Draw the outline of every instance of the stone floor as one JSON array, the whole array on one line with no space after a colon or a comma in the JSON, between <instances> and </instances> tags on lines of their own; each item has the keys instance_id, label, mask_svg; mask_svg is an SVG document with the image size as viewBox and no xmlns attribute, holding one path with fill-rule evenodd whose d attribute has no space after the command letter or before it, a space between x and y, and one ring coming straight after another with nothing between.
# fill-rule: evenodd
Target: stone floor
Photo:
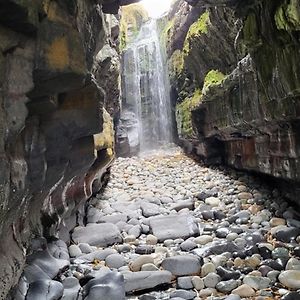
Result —
<instances>
[{"instance_id":1,"label":"stone floor","mask_svg":"<svg viewBox=\"0 0 300 300\"><path fill-rule=\"evenodd\" d=\"M284 200L276 189L271 189L259 180L243 173L230 170L204 167L184 155L179 148L171 148L167 151L152 153L139 157L116 159L111 171L112 175L105 192L91 199L87 212L87 226L75 228L72 236L73 244L67 248L61 240L48 244L48 249L29 259L28 267L19 286L19 295L25 285L31 294L26 300L41 299L41 285L47 294L48 299L61 299L114 300L129 299L153 300L158 299L224 299L228 300L251 299L282 299L289 300L300 299L300 224L298 211ZM38 280L33 274L38 269L42 269Z\"/></svg>"}]
</instances>

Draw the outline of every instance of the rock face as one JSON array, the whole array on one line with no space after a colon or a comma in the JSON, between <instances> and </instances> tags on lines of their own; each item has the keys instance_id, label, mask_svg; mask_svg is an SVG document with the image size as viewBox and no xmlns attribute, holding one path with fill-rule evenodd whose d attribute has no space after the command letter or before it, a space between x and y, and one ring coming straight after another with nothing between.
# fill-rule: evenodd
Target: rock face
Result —
<instances>
[{"instance_id":1,"label":"rock face","mask_svg":"<svg viewBox=\"0 0 300 300\"><path fill-rule=\"evenodd\" d=\"M299 31L300 27L299 10L299 2L292 0L273 2L262 0L241 5L238 0L218 1L208 0L206 1L193 1L193 7L183 1L169 15L170 24L166 29L169 48L169 61L173 90L173 97L177 99L176 105L178 129L181 143L209 163L225 163L236 168L259 172L289 182L290 198L297 194L299 183L299 87ZM180 20L194 20L187 32L186 23ZM213 7L204 10L203 2ZM187 33L180 36L178 32Z\"/></svg>"},{"instance_id":2,"label":"rock face","mask_svg":"<svg viewBox=\"0 0 300 300\"><path fill-rule=\"evenodd\" d=\"M32 235L49 237L55 234L66 241L69 237L69 230L82 221L79 213L76 219L76 212L93 193L99 190L105 181L106 173L114 155L114 133L112 119L119 111L118 103L119 95L118 81L119 71L119 59L117 51L117 40L119 29L117 17L110 15L106 15L102 12L101 1L26 1L8 0L0 3L0 159L0 235L1 239L0 254L0 299L4 299L11 287L17 283L25 262L25 254L31 251L28 247ZM44 281L30 287L33 294L36 289L47 289L52 286L52 282ZM112 13L112 8L105 4L105 10ZM60 287L53 286L54 291L60 293Z\"/></svg>"}]
</instances>

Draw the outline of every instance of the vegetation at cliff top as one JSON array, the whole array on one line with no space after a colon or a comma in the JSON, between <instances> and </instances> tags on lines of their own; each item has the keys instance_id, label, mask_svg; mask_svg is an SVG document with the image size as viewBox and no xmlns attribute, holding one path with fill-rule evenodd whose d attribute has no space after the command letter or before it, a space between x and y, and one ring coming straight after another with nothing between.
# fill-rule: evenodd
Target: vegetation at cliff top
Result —
<instances>
[{"instance_id":1,"label":"vegetation at cliff top","mask_svg":"<svg viewBox=\"0 0 300 300\"><path fill-rule=\"evenodd\" d=\"M184 43L184 47L183 49L185 54L189 54L188 53L190 49L190 45L191 41L194 37L199 36L202 34L207 34L208 32L208 25L210 21L209 16L209 12L208 10L204 12L196 22L192 24L188 32Z\"/></svg>"},{"instance_id":2,"label":"vegetation at cliff top","mask_svg":"<svg viewBox=\"0 0 300 300\"><path fill-rule=\"evenodd\" d=\"M129 42L137 36L141 27L143 23L149 19L148 13L147 12L144 8L142 4L130 4L132 5L124 6L122 9L122 13L120 25L120 49L123 50Z\"/></svg>"}]
</instances>

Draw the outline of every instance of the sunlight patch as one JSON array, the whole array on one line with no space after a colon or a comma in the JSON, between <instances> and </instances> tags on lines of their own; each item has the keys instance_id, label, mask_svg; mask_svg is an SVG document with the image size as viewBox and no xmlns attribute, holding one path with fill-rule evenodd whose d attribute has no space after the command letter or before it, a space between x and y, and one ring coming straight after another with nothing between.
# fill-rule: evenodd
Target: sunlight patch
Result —
<instances>
[{"instance_id":1,"label":"sunlight patch","mask_svg":"<svg viewBox=\"0 0 300 300\"><path fill-rule=\"evenodd\" d=\"M157 18L161 16L169 10L171 6L172 0L142 0L141 2L145 8L148 12L150 17L155 18Z\"/></svg>"}]
</instances>

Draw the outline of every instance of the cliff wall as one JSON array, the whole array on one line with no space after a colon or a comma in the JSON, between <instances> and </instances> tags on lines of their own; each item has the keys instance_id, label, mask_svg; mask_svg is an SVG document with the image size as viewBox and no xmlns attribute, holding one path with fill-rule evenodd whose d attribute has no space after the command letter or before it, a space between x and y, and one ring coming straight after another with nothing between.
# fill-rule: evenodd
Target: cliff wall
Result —
<instances>
[{"instance_id":1,"label":"cliff wall","mask_svg":"<svg viewBox=\"0 0 300 300\"><path fill-rule=\"evenodd\" d=\"M299 126L300 84L299 80L300 68L299 62L300 54L299 49L300 11L299 2L293 0L275 1L244 1L242 5L237 1L209 1L180 2L169 15L169 25L166 29L169 48L169 65L173 89L173 96L176 100L177 123L180 141L185 147L199 156L208 163L223 163L239 169L258 172L282 180L287 184L291 184L294 191L298 189L300 179L299 166ZM190 19L196 20L189 26L188 32L182 20ZM187 33L181 35L177 32Z\"/></svg>"},{"instance_id":2,"label":"cliff wall","mask_svg":"<svg viewBox=\"0 0 300 300\"><path fill-rule=\"evenodd\" d=\"M114 14L120 3L111 1L73 0L68 1L34 0L0 0L0 186L0 299L5 299L9 290L17 283L25 262L26 256L31 253L30 242L32 238L39 237L69 239L69 231L77 224L83 222L84 203L94 192L99 191L104 183L108 169L114 157L114 131L112 119L119 113L119 56L117 51L119 27L118 16L104 14L102 10Z\"/></svg>"}]
</instances>

